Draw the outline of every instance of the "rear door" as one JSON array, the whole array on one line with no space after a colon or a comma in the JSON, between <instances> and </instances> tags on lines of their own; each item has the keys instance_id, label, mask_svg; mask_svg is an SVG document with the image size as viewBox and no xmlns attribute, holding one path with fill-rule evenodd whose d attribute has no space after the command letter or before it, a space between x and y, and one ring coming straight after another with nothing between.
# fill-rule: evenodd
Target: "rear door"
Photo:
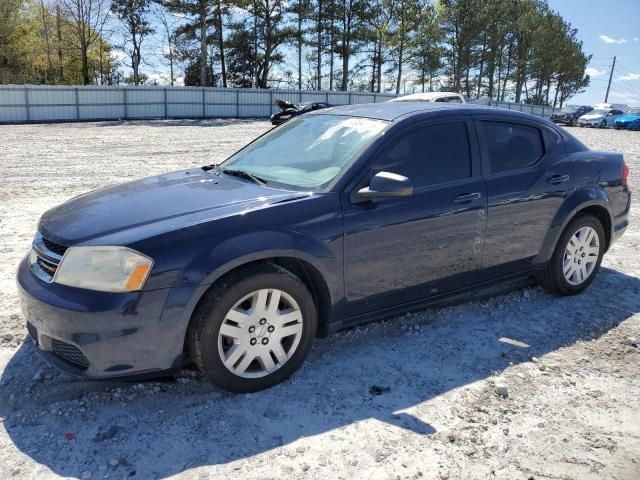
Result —
<instances>
[{"instance_id":1,"label":"rear door","mask_svg":"<svg viewBox=\"0 0 640 480\"><path fill-rule=\"evenodd\" d=\"M351 317L397 305L408 303L446 291L465 286L474 281L473 273L480 267L485 220L486 192L481 173L473 123L464 117L456 120L411 126L389 139L343 195L346 307L347 316ZM382 170L408 177L415 188L410 197L388 198L365 202L354 201L354 192L368 184L371 177Z\"/></svg>"},{"instance_id":2,"label":"rear door","mask_svg":"<svg viewBox=\"0 0 640 480\"><path fill-rule=\"evenodd\" d=\"M556 213L573 188L574 183L571 160L567 158L561 136L550 127L522 119L512 120L502 116L474 116L480 144L483 174L486 182L488 199L486 235L482 265L483 275L490 277L522 271L531 267Z\"/></svg>"}]
</instances>

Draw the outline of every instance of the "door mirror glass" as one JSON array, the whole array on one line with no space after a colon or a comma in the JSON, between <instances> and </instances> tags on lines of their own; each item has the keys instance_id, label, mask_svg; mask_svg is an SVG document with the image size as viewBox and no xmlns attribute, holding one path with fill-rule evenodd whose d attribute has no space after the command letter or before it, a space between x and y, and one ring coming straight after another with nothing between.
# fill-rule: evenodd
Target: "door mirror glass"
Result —
<instances>
[{"instance_id":1,"label":"door mirror glass","mask_svg":"<svg viewBox=\"0 0 640 480\"><path fill-rule=\"evenodd\" d=\"M358 191L358 197L363 200L367 200L379 198L398 197L403 197L412 195L413 191L413 187L409 179L401 175L382 171L373 176L368 187L363 188Z\"/></svg>"}]
</instances>

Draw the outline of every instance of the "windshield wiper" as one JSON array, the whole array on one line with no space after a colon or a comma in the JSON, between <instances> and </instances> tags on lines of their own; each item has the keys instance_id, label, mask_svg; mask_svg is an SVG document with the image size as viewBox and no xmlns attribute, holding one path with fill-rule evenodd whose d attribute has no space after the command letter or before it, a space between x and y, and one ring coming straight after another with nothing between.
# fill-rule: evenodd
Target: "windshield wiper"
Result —
<instances>
[{"instance_id":1,"label":"windshield wiper","mask_svg":"<svg viewBox=\"0 0 640 480\"><path fill-rule=\"evenodd\" d=\"M250 180L259 185L266 185L268 181L263 178L252 174L243 170L233 169L221 169L220 171L226 174L243 178Z\"/></svg>"}]
</instances>

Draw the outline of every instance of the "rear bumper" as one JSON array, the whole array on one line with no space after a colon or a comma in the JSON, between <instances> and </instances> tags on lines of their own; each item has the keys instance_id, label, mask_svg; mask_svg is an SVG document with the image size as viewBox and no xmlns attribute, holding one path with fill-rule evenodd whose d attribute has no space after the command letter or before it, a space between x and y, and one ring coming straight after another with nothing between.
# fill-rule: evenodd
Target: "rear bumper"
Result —
<instances>
[{"instance_id":1,"label":"rear bumper","mask_svg":"<svg viewBox=\"0 0 640 480\"><path fill-rule=\"evenodd\" d=\"M177 341L172 329L163 327L162 313L171 289L124 293L109 293L92 291L43 282L32 274L25 258L19 266L17 278L18 294L29 332L35 343L39 354L50 364L70 374L84 378L101 379L121 377L135 377L159 375L180 366L183 343Z\"/></svg>"},{"instance_id":2,"label":"rear bumper","mask_svg":"<svg viewBox=\"0 0 640 480\"><path fill-rule=\"evenodd\" d=\"M626 231L628 227L629 223L629 215L631 204L631 194L627 191L626 208L618 215L614 217L614 222L611 241L610 243L611 245L617 241Z\"/></svg>"}]
</instances>

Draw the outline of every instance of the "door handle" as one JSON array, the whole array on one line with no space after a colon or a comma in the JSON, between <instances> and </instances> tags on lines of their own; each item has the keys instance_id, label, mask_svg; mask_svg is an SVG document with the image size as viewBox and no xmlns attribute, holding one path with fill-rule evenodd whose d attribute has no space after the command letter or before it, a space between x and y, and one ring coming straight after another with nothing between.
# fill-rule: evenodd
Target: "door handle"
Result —
<instances>
[{"instance_id":1,"label":"door handle","mask_svg":"<svg viewBox=\"0 0 640 480\"><path fill-rule=\"evenodd\" d=\"M471 202L471 201L480 199L481 197L481 193L477 192L466 194L461 194L457 196L453 199L453 202L462 204Z\"/></svg>"},{"instance_id":2,"label":"door handle","mask_svg":"<svg viewBox=\"0 0 640 480\"><path fill-rule=\"evenodd\" d=\"M565 174L563 175L554 175L548 178L547 181L549 183L555 185L563 183L568 182L570 178L569 175Z\"/></svg>"}]
</instances>

